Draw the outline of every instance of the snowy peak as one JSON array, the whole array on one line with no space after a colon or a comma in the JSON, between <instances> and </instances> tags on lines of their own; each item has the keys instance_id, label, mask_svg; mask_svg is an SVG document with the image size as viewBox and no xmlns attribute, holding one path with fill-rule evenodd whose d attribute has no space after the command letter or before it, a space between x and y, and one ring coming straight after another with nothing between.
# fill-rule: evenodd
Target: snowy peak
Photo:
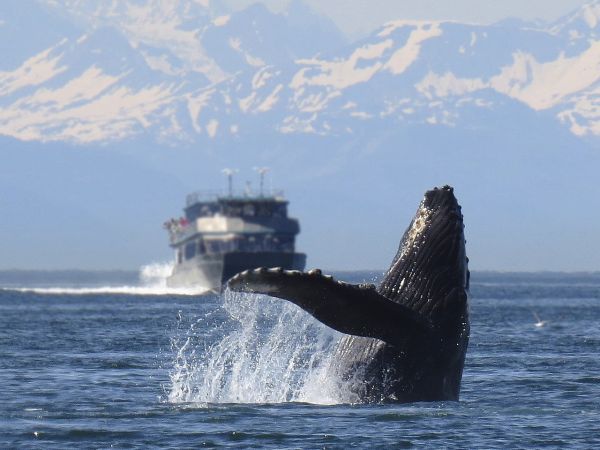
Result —
<instances>
[{"instance_id":1,"label":"snowy peak","mask_svg":"<svg viewBox=\"0 0 600 450\"><path fill-rule=\"evenodd\" d=\"M223 81L238 72L271 64L285 64L296 58L311 56L317 52L336 48L344 43L341 35L332 23L315 15L299 0L293 1L285 14L274 14L258 2L241 11L224 15L214 15L208 1L192 0L147 0L143 2L132 0L41 0L49 8L69 18L84 29L110 27L117 29L127 38L132 46L139 49L150 67L165 74L183 76L192 72L204 75L210 84Z\"/></svg>"},{"instance_id":2,"label":"snowy peak","mask_svg":"<svg viewBox=\"0 0 600 450\"><path fill-rule=\"evenodd\" d=\"M181 0L146 0L141 2L133 0L37 0L49 7L73 19L81 25L87 27L101 27L109 25L126 29L143 40L157 38L152 36L148 33L157 26L162 27L182 30L195 28L209 22L210 18L209 5L207 1Z\"/></svg>"},{"instance_id":3,"label":"snowy peak","mask_svg":"<svg viewBox=\"0 0 600 450\"><path fill-rule=\"evenodd\" d=\"M93 29L111 27L119 30L129 41L132 46L145 49L142 53L151 67L172 74L179 74L181 70L202 73L212 82L222 81L228 76L205 51L199 38L204 28L210 25L210 13L207 2L201 2L190 0L149 0L142 2L131 0L114 0L110 1L96 0L45 0L47 5L64 15L66 10L69 17L85 29Z\"/></svg>"},{"instance_id":4,"label":"snowy peak","mask_svg":"<svg viewBox=\"0 0 600 450\"><path fill-rule=\"evenodd\" d=\"M561 34L573 41L584 39L596 38L600 37L600 1L596 0L585 4L576 11L558 20L551 28L552 33Z\"/></svg>"},{"instance_id":5,"label":"snowy peak","mask_svg":"<svg viewBox=\"0 0 600 450\"><path fill-rule=\"evenodd\" d=\"M581 17L584 23L591 29L596 29L600 21L600 2L595 2L592 4L587 4L582 7L582 12Z\"/></svg>"}]
</instances>

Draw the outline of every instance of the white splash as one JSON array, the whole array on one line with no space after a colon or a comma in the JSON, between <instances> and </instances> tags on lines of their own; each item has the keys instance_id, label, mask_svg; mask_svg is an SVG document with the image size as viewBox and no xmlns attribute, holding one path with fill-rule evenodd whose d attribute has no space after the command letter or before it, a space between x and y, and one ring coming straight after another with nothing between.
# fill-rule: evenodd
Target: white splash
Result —
<instances>
[{"instance_id":1,"label":"white splash","mask_svg":"<svg viewBox=\"0 0 600 450\"><path fill-rule=\"evenodd\" d=\"M153 263L141 267L139 275L140 285L102 286L64 287L29 287L4 288L2 289L21 292L31 292L40 294L69 295L112 294L139 295L198 295L210 291L204 287L176 288L168 287L166 281L172 270L172 263Z\"/></svg>"},{"instance_id":2,"label":"white splash","mask_svg":"<svg viewBox=\"0 0 600 450\"><path fill-rule=\"evenodd\" d=\"M262 403L303 402L319 404L351 403L353 399L347 385L337 377L332 356L341 335L321 324L296 306L280 300L257 295L238 294L226 291L223 297L223 308L208 314L197 321L184 334L173 339L174 365L170 376L171 382L166 401L173 403ZM220 313L224 317L216 318Z\"/></svg>"}]
</instances>

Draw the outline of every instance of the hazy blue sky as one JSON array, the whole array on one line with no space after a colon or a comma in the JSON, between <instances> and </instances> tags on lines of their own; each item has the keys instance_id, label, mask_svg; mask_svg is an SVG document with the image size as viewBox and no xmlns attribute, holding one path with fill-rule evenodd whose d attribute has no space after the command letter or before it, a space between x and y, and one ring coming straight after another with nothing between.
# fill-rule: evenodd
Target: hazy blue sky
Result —
<instances>
[{"instance_id":1,"label":"hazy blue sky","mask_svg":"<svg viewBox=\"0 0 600 450\"><path fill-rule=\"evenodd\" d=\"M516 17L528 20L539 19L552 21L586 3L587 0L448 0L304 0L311 8L332 18L341 30L350 36L359 36L368 32L387 21L398 18L415 19L447 19L483 23L490 23L509 17ZM261 0L271 9L277 11L283 10L289 2L284 0ZM240 9L258 0L225 0L231 8Z\"/></svg>"}]
</instances>

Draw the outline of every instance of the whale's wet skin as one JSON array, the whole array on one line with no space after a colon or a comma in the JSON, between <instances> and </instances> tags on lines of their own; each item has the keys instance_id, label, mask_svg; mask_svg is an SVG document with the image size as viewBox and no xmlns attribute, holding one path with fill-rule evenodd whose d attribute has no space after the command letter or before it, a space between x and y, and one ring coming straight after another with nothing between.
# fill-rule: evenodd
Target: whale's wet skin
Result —
<instances>
[{"instance_id":1,"label":"whale's wet skin","mask_svg":"<svg viewBox=\"0 0 600 450\"><path fill-rule=\"evenodd\" d=\"M351 389L363 402L397 402L458 400L469 335L468 300L469 274L465 246L463 218L452 188L446 186L427 191L414 218L402 238L398 252L380 285L355 285L339 282L315 269L306 273L263 268L238 274L228 282L228 287L235 291L261 293L288 300L304 309L320 321L345 335L335 350L333 370L337 377L352 382Z\"/></svg>"}]
</instances>

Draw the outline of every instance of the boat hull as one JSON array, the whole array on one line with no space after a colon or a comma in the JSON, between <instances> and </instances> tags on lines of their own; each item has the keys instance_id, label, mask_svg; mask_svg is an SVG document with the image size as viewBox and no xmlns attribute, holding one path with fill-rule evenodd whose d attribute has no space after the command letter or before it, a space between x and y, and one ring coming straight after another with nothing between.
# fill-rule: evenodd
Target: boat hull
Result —
<instances>
[{"instance_id":1,"label":"boat hull","mask_svg":"<svg viewBox=\"0 0 600 450\"><path fill-rule=\"evenodd\" d=\"M262 252L229 252L231 253L198 255L175 266L171 275L167 279L167 286L176 288L183 287L200 287L212 290L220 290L227 280L236 274L245 270L261 267L279 267L289 270L305 270L306 255L302 253Z\"/></svg>"}]
</instances>

